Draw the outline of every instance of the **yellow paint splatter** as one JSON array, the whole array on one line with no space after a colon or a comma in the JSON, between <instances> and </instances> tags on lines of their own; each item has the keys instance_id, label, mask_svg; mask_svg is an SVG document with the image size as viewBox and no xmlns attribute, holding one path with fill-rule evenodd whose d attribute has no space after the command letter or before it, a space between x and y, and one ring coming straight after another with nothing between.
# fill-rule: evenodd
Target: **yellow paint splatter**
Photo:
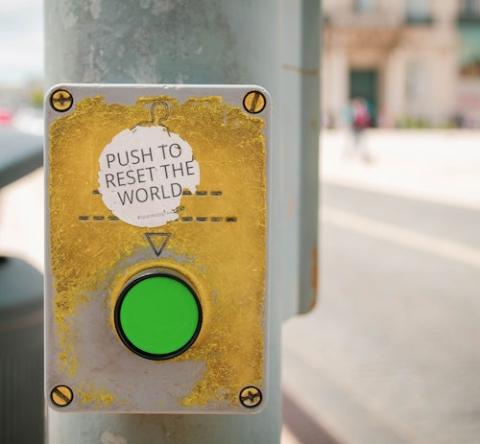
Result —
<instances>
[{"instance_id":1,"label":"yellow paint splatter","mask_svg":"<svg viewBox=\"0 0 480 444\"><path fill-rule=\"evenodd\" d=\"M263 119L249 116L239 108L226 103L219 97L192 98L181 103L170 96L140 98L135 105L107 104L101 96L80 100L74 112L53 122L49 134L49 183L50 251L53 286L52 308L54 313L55 333L59 349L58 362L60 371L73 377L84 364L76 348L78 337L71 321L79 314L79 307L90 302L92 292L100 290L105 300L104 305L113 330L113 307L121 289L129 278L142 270L155 267L170 267L190 279L198 294L204 314L204 324L195 345L174 361L204 361L206 370L189 395L178 401L187 406L205 405L213 401L226 401L232 405L238 403L238 393L244 385L263 385L264 311L266 256L266 149ZM179 221L171 222L160 229L172 233L167 248L171 255L130 265L113 278L108 276L123 260L148 247L144 235L145 229L114 220L99 195L92 192L98 188L98 159L103 148L121 131L151 120L149 105L155 102L169 103L168 118L161 123L189 143L200 165L201 179L199 190L221 190L221 196L183 196ZM85 402L113 403L115 397L106 392L79 391ZM184 217L194 217L191 223L181 222ZM178 257L194 258L189 261L179 261ZM206 217L207 221L197 222L196 217ZM221 223L211 222L214 217L221 218ZM88 221L81 220L79 216L88 216ZM94 220L92 216L101 216L102 220ZM227 222L227 218L234 218L235 222Z\"/></svg>"},{"instance_id":2,"label":"yellow paint splatter","mask_svg":"<svg viewBox=\"0 0 480 444\"><path fill-rule=\"evenodd\" d=\"M82 387L75 387L74 391L75 394L82 404L86 405L85 404L108 407L114 402L115 396L111 393L103 389L99 389L90 384Z\"/></svg>"}]
</instances>

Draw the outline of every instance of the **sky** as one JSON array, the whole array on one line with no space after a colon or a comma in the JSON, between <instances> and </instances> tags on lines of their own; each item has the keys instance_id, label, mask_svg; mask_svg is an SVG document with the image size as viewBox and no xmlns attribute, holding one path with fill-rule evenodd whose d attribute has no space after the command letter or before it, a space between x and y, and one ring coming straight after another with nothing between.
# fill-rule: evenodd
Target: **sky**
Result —
<instances>
[{"instance_id":1,"label":"sky","mask_svg":"<svg viewBox=\"0 0 480 444\"><path fill-rule=\"evenodd\" d=\"M43 71L43 0L0 0L0 84L18 84L32 78L41 79Z\"/></svg>"}]
</instances>

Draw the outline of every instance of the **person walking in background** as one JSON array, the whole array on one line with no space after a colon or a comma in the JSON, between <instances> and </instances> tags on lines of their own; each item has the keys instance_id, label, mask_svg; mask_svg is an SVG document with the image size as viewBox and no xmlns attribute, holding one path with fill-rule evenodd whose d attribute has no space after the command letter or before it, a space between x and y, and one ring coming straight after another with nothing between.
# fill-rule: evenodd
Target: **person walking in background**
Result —
<instances>
[{"instance_id":1,"label":"person walking in background","mask_svg":"<svg viewBox=\"0 0 480 444\"><path fill-rule=\"evenodd\" d=\"M347 115L347 122L348 126L351 131L351 141L347 146L345 150L346 155L352 154L354 156L359 158L363 161L370 163L372 159L365 144L365 130L371 126L372 122L371 114L366 100L358 97L352 100L348 108Z\"/></svg>"}]
</instances>

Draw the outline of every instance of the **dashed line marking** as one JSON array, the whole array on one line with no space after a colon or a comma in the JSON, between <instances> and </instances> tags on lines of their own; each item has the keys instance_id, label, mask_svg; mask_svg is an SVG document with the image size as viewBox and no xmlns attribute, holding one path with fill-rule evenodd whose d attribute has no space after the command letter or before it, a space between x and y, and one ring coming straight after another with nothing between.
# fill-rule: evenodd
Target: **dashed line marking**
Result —
<instances>
[{"instance_id":1,"label":"dashed line marking","mask_svg":"<svg viewBox=\"0 0 480 444\"><path fill-rule=\"evenodd\" d=\"M185 216L179 218L176 222L185 222L183 223L196 222L202 223L209 222L218 223L223 222L230 223L234 223L238 221L238 218L234 216L223 217L221 216L196 216L198 217L190 216ZM81 215L77 217L81 222L91 221L98 222L107 220L110 221L117 221L121 220L116 216L110 215L109 216L97 215L92 216L86 215Z\"/></svg>"},{"instance_id":2,"label":"dashed line marking","mask_svg":"<svg viewBox=\"0 0 480 444\"><path fill-rule=\"evenodd\" d=\"M208 196L208 195L217 197L223 195L223 192L220 190L211 190L213 191L201 190L197 191L194 193L188 190L185 190L181 193L185 196L194 196L192 195L201 196ZM97 189L95 189L91 191L93 195L101 195L100 191Z\"/></svg>"}]
</instances>

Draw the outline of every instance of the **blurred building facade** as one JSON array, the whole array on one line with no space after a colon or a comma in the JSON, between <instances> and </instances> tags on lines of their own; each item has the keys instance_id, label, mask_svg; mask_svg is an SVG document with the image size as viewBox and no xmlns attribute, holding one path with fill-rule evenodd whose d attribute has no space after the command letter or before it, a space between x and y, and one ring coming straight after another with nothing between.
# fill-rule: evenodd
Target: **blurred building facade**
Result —
<instances>
[{"instance_id":1,"label":"blurred building facade","mask_svg":"<svg viewBox=\"0 0 480 444\"><path fill-rule=\"evenodd\" d=\"M324 0L324 34L322 107L328 126L341 126L344 122L343 117L352 97L361 97L367 100L371 109L375 125L388 127L399 126L442 126L447 125L480 126L480 0Z\"/></svg>"}]
</instances>

